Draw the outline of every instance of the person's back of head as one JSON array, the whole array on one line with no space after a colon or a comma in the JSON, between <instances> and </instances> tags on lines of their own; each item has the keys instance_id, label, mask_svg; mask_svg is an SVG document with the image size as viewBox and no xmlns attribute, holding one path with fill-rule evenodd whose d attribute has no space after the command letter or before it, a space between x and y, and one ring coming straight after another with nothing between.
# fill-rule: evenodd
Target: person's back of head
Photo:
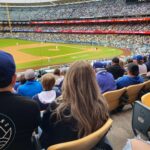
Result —
<instances>
[{"instance_id":1,"label":"person's back of head","mask_svg":"<svg viewBox=\"0 0 150 150\"><path fill-rule=\"evenodd\" d=\"M127 64L132 63L133 63L133 59L131 58L127 58L126 62Z\"/></svg>"},{"instance_id":2,"label":"person's back of head","mask_svg":"<svg viewBox=\"0 0 150 150\"><path fill-rule=\"evenodd\" d=\"M65 76L67 72L68 69L66 68L61 68L60 76L61 74L61 76Z\"/></svg>"},{"instance_id":3,"label":"person's back of head","mask_svg":"<svg viewBox=\"0 0 150 150\"><path fill-rule=\"evenodd\" d=\"M60 76L61 75L60 68L59 70L58 68L54 70L54 75Z\"/></svg>"},{"instance_id":4,"label":"person's back of head","mask_svg":"<svg viewBox=\"0 0 150 150\"><path fill-rule=\"evenodd\" d=\"M138 76L139 74L139 69L138 65L134 64L135 63L132 63L128 64L128 74L132 76Z\"/></svg>"},{"instance_id":5,"label":"person's back of head","mask_svg":"<svg viewBox=\"0 0 150 150\"><path fill-rule=\"evenodd\" d=\"M15 73L16 71L16 67L13 56L10 54L0 50L0 90L2 91L6 89L7 91L9 87L9 91L12 90L13 87L16 81L16 77Z\"/></svg>"},{"instance_id":6,"label":"person's back of head","mask_svg":"<svg viewBox=\"0 0 150 150\"><path fill-rule=\"evenodd\" d=\"M143 63L146 63L148 61L148 57L147 56L143 56Z\"/></svg>"},{"instance_id":7,"label":"person's back of head","mask_svg":"<svg viewBox=\"0 0 150 150\"><path fill-rule=\"evenodd\" d=\"M49 91L52 90L52 89L55 84L55 78L53 74L49 73L48 73L44 75L43 74L41 81L43 88L45 91Z\"/></svg>"},{"instance_id":8,"label":"person's back of head","mask_svg":"<svg viewBox=\"0 0 150 150\"><path fill-rule=\"evenodd\" d=\"M122 68L124 68L124 61L120 60L119 62L119 66Z\"/></svg>"},{"instance_id":9,"label":"person's back of head","mask_svg":"<svg viewBox=\"0 0 150 150\"><path fill-rule=\"evenodd\" d=\"M115 65L119 65L119 61L120 62L118 57L114 57L112 60L112 65L117 64Z\"/></svg>"},{"instance_id":10,"label":"person's back of head","mask_svg":"<svg viewBox=\"0 0 150 150\"><path fill-rule=\"evenodd\" d=\"M29 81L31 81L35 79L35 73L33 69L27 69L24 74L25 75L25 79Z\"/></svg>"},{"instance_id":11,"label":"person's back of head","mask_svg":"<svg viewBox=\"0 0 150 150\"><path fill-rule=\"evenodd\" d=\"M63 117L64 117L63 113L65 109L70 108L70 114L69 116L74 118L77 122L77 127L78 135L79 137L88 135L99 128L105 123L108 118L108 110L107 105L99 91L99 88L96 80L95 73L92 67L88 62L84 61L79 61L72 64L67 73L64 80L62 90L62 98L59 102L59 104L55 112L58 118L62 118L59 116L63 115Z\"/></svg>"},{"instance_id":12,"label":"person's back of head","mask_svg":"<svg viewBox=\"0 0 150 150\"><path fill-rule=\"evenodd\" d=\"M25 75L26 74L22 73L20 75L20 80L21 84L24 84L26 82Z\"/></svg>"}]
</instances>

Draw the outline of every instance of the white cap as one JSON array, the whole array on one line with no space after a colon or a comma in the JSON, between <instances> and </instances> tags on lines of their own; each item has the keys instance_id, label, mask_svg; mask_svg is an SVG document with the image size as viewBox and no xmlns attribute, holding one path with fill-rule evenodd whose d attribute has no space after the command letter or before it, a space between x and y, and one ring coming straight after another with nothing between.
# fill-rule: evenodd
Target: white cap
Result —
<instances>
[{"instance_id":1,"label":"white cap","mask_svg":"<svg viewBox=\"0 0 150 150\"><path fill-rule=\"evenodd\" d=\"M33 69L29 69L25 71L25 79L28 80L36 78L35 77L35 73Z\"/></svg>"}]
</instances>

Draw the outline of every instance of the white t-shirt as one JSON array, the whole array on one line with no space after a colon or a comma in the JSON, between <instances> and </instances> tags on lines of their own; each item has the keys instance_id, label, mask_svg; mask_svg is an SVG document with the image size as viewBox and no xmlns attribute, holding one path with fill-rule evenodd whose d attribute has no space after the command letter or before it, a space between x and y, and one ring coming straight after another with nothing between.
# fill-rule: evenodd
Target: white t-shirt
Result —
<instances>
[{"instance_id":1,"label":"white t-shirt","mask_svg":"<svg viewBox=\"0 0 150 150\"><path fill-rule=\"evenodd\" d=\"M147 74L147 68L145 64L141 64L143 65L138 65L139 67L139 74Z\"/></svg>"}]
</instances>

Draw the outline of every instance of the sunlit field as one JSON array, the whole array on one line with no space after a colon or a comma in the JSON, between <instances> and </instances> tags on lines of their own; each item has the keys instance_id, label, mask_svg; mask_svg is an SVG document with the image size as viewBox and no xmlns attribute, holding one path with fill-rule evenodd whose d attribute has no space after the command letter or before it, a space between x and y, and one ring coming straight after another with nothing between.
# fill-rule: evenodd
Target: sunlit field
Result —
<instances>
[{"instance_id":1,"label":"sunlit field","mask_svg":"<svg viewBox=\"0 0 150 150\"><path fill-rule=\"evenodd\" d=\"M79 60L89 60L107 58L111 58L115 56L123 55L123 51L119 49L115 48L100 46L83 45L73 44L50 43L37 42L24 40L14 39L0 39L0 49L6 51L10 53L14 56L16 64L17 64L17 69L36 68L38 68L50 65L61 64L71 63L71 62Z\"/></svg>"}]
</instances>

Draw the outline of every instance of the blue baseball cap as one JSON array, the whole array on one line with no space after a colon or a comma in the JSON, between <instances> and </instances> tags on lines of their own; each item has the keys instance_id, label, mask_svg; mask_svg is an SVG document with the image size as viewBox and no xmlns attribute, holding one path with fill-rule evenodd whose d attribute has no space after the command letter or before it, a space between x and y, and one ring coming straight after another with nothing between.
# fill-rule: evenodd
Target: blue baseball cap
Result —
<instances>
[{"instance_id":1,"label":"blue baseball cap","mask_svg":"<svg viewBox=\"0 0 150 150\"><path fill-rule=\"evenodd\" d=\"M9 86L10 82L11 83L13 75L14 75L16 71L16 67L13 56L10 54L1 50L0 51L0 88L4 88L8 86Z\"/></svg>"},{"instance_id":2,"label":"blue baseball cap","mask_svg":"<svg viewBox=\"0 0 150 150\"><path fill-rule=\"evenodd\" d=\"M137 55L135 55L133 56L132 57L133 60L137 60Z\"/></svg>"},{"instance_id":3,"label":"blue baseball cap","mask_svg":"<svg viewBox=\"0 0 150 150\"><path fill-rule=\"evenodd\" d=\"M136 58L136 60L141 61L139 60L143 60L143 56L141 55L137 55Z\"/></svg>"},{"instance_id":4,"label":"blue baseball cap","mask_svg":"<svg viewBox=\"0 0 150 150\"><path fill-rule=\"evenodd\" d=\"M99 68L104 68L105 67L103 63L101 62L96 62L93 64L93 68L96 68L94 69Z\"/></svg>"}]
</instances>

